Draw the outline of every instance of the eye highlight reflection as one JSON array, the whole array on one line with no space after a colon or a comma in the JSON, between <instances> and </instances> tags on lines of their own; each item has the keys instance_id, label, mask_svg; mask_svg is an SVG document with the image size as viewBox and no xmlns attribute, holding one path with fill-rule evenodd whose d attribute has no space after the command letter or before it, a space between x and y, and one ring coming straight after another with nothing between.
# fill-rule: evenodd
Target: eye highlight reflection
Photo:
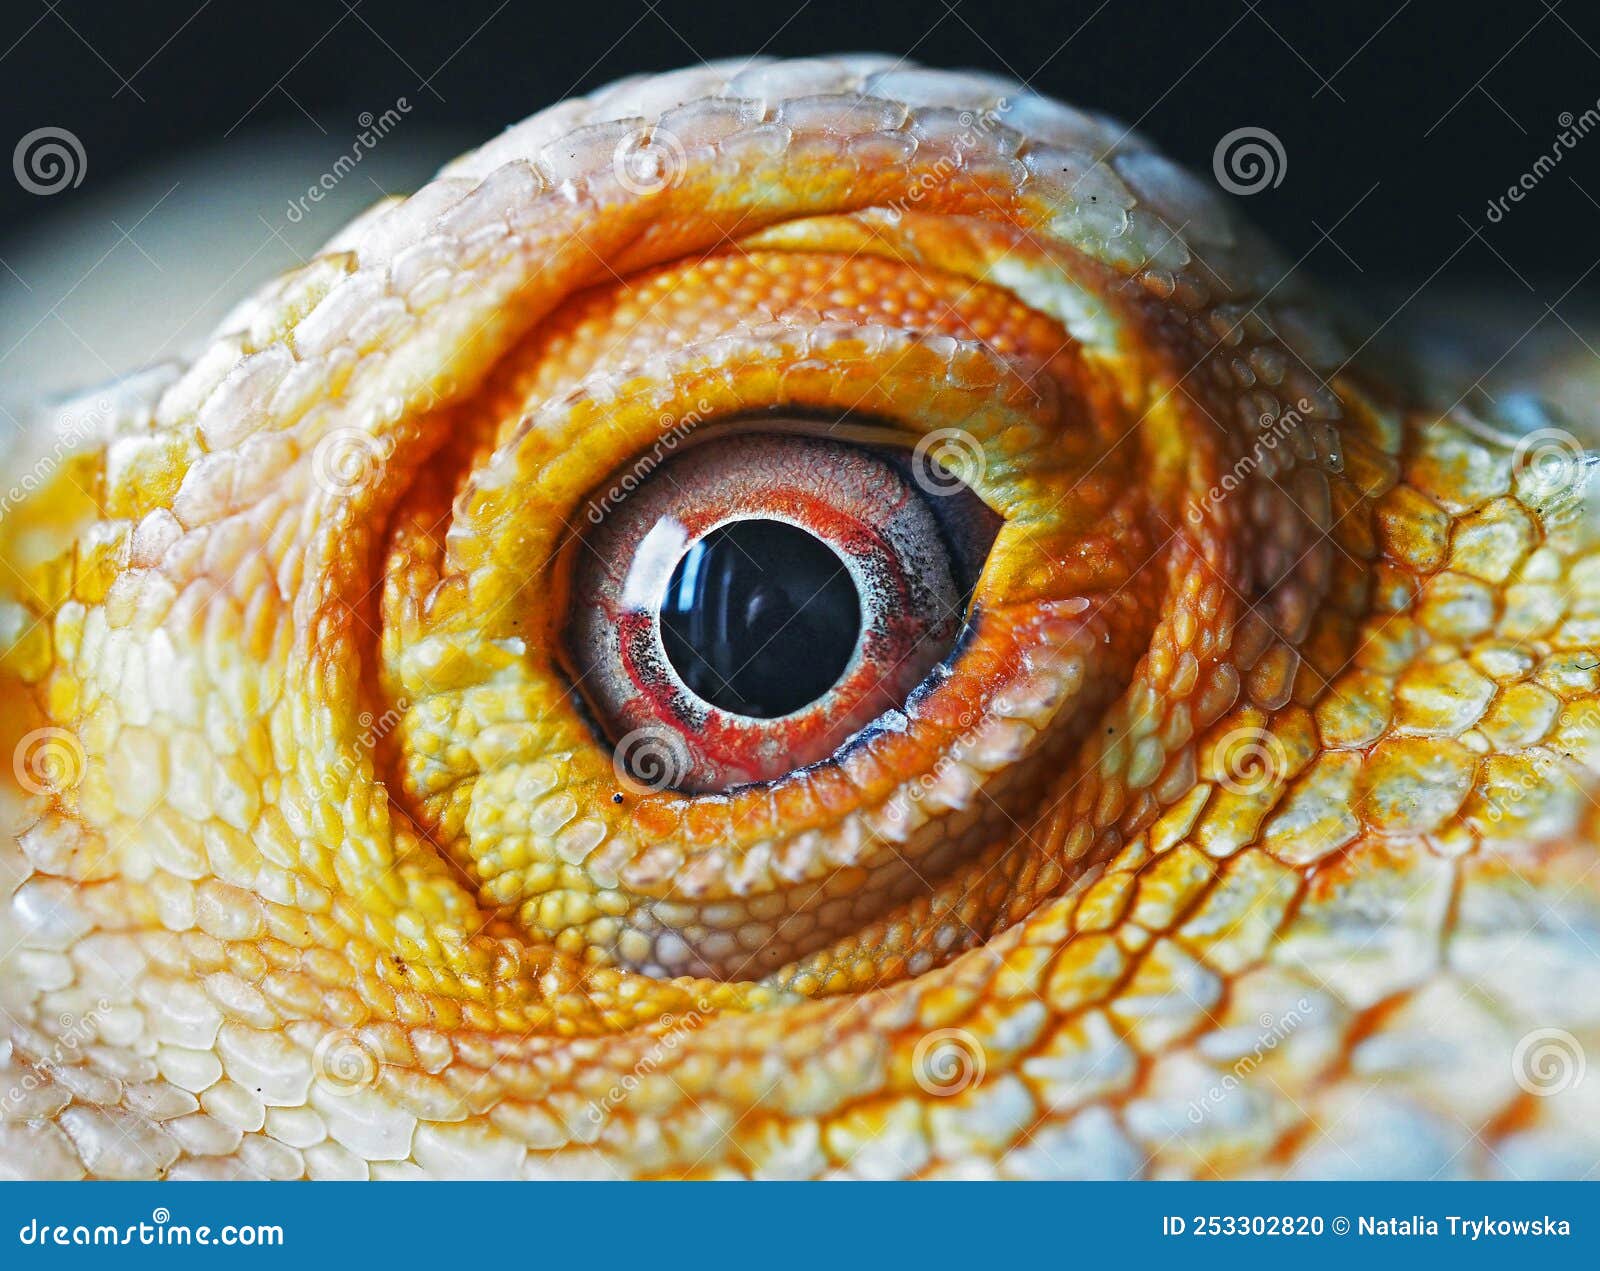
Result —
<instances>
[{"instance_id":1,"label":"eye highlight reflection","mask_svg":"<svg viewBox=\"0 0 1600 1271\"><path fill-rule=\"evenodd\" d=\"M575 680L613 742L644 728L662 733L689 758L674 788L699 794L775 779L828 757L858 731L902 707L908 695L949 655L966 620L967 603L999 521L968 488L930 498L911 478L912 454L901 447L841 440L784 424L781 431L751 431L708 438L660 467L575 547L566 649Z\"/></svg>"}]
</instances>

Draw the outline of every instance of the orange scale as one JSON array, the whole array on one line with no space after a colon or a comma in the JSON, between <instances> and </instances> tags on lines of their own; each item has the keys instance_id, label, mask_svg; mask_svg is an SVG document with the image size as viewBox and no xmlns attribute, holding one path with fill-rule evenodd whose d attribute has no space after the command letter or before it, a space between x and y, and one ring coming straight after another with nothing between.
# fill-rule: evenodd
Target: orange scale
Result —
<instances>
[{"instance_id":1,"label":"orange scale","mask_svg":"<svg viewBox=\"0 0 1600 1271\"><path fill-rule=\"evenodd\" d=\"M746 812L756 801L759 790L746 789L712 797L698 797L684 800L680 834L682 843L696 847L726 845L733 837L730 831L740 813Z\"/></svg>"},{"instance_id":2,"label":"orange scale","mask_svg":"<svg viewBox=\"0 0 1600 1271\"><path fill-rule=\"evenodd\" d=\"M1067 389L1082 390L1089 382L1073 342L1058 324L1029 308L1009 292L953 274L918 268L876 256L772 251L734 252L680 262L628 278L621 286L581 292L546 318L508 359L501 379L518 384L522 411L567 391L588 376L619 371L670 344L703 339L795 310L824 308L832 320L877 321L932 333L983 339L1008 355L1045 361Z\"/></svg>"},{"instance_id":3,"label":"orange scale","mask_svg":"<svg viewBox=\"0 0 1600 1271\"><path fill-rule=\"evenodd\" d=\"M828 810L814 786L812 771L806 770L778 782L771 787L771 799L775 823L788 832L800 831L822 823Z\"/></svg>"},{"instance_id":4,"label":"orange scale","mask_svg":"<svg viewBox=\"0 0 1600 1271\"><path fill-rule=\"evenodd\" d=\"M644 842L656 842L674 839L680 834L686 801L676 794L651 794L638 799L631 811L631 823L636 833ZM624 804L631 797L624 793Z\"/></svg>"},{"instance_id":5,"label":"orange scale","mask_svg":"<svg viewBox=\"0 0 1600 1271\"><path fill-rule=\"evenodd\" d=\"M831 764L821 764L805 770L797 776L795 784L803 784L808 796L820 811L830 814L839 814L847 812L858 805L861 793L845 772Z\"/></svg>"}]
</instances>

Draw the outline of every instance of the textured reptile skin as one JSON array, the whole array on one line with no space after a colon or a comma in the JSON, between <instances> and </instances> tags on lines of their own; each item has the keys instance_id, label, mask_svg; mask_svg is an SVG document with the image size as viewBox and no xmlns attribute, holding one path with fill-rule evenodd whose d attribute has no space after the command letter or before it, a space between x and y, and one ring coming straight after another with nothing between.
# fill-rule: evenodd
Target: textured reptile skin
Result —
<instances>
[{"instance_id":1,"label":"textured reptile skin","mask_svg":"<svg viewBox=\"0 0 1600 1271\"><path fill-rule=\"evenodd\" d=\"M0 523L0 719L12 764L0 868L0 1171L28 1177L1583 1175L1600 1159L1600 1084L1574 1071L1600 1041L1600 908L1593 795L1600 750L1600 578L1585 458L1549 418L1431 410L1363 367L1316 295L1209 190L1117 125L987 78L844 60L709 67L629 81L540 113L349 227L314 260L241 306L197 359L91 395L5 461L13 496ZM1004 519L951 667L895 721L813 769L721 796L626 790L560 670L558 549L617 471L704 422L776 406L879 417L966 449L968 482Z\"/></svg>"}]
</instances>

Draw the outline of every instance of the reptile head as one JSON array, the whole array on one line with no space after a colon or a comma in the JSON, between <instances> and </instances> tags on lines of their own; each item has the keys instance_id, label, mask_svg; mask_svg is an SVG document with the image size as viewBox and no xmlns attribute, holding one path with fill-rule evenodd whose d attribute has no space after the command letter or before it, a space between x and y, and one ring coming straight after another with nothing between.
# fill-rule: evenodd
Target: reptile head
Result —
<instances>
[{"instance_id":1,"label":"reptile head","mask_svg":"<svg viewBox=\"0 0 1600 1271\"><path fill-rule=\"evenodd\" d=\"M91 395L6 461L14 490L0 524L0 717L10 752L0 925L0 1169L27 1175L1106 1175L1556 1173L1593 1168L1599 1122L1582 1061L1600 1037L1595 777L1600 748L1600 587L1585 451L1550 418L1435 408L1364 366L1319 297L1211 191L1119 126L989 78L845 59L704 68L630 81L540 113L345 229L317 258L245 303L195 361Z\"/></svg>"}]
</instances>

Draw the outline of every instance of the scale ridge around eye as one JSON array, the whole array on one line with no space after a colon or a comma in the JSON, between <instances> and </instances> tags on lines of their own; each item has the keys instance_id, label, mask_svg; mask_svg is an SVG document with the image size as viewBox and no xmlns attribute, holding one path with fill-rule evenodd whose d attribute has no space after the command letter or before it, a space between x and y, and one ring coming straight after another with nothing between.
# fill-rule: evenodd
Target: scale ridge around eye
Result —
<instances>
[{"instance_id":1,"label":"scale ridge around eye","mask_svg":"<svg viewBox=\"0 0 1600 1271\"><path fill-rule=\"evenodd\" d=\"M780 777L828 757L858 731L903 705L908 694L953 650L976 576L999 521L959 482L941 482L926 493L912 478L908 457L891 446L852 444L812 432L752 430L708 439L663 464L576 545L565 644L575 681L619 754L641 729L655 734L654 754L672 753L668 784L687 792L712 792Z\"/></svg>"}]
</instances>

